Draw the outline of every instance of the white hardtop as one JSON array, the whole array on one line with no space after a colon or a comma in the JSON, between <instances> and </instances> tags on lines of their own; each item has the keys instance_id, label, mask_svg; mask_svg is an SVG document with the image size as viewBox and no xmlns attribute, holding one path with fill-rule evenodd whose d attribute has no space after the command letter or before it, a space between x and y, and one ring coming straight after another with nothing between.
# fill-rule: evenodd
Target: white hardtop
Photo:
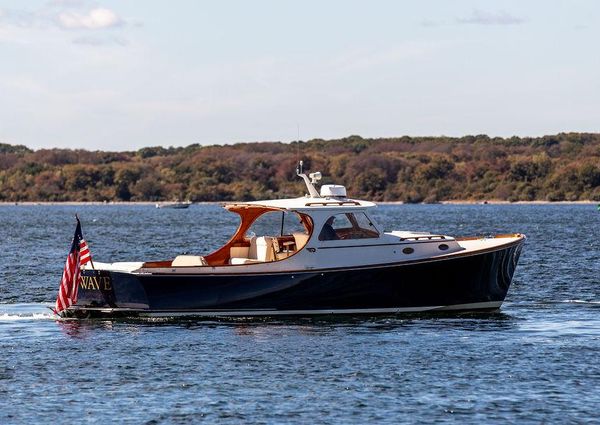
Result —
<instances>
[{"instance_id":1,"label":"white hardtop","mask_svg":"<svg viewBox=\"0 0 600 425\"><path fill-rule=\"evenodd\" d=\"M263 206L268 208L272 208L308 212L316 210L342 210L349 209L351 210L377 207L375 203L367 201L344 198L339 198L321 197L317 198L307 197L300 197L298 198L267 200L244 202L239 202L226 204L226 206L231 205Z\"/></svg>"},{"instance_id":2,"label":"white hardtop","mask_svg":"<svg viewBox=\"0 0 600 425\"><path fill-rule=\"evenodd\" d=\"M361 210L376 207L376 204L372 202L352 199L346 197L346 187L339 185L322 185L320 194L316 189L314 185L323 177L320 172L311 173L307 176L302 170L303 163L300 160L297 170L297 175L303 179L309 193L303 197L283 199L231 203L225 204L225 207L232 206L241 206L245 205L250 206L272 208L286 210L294 210L310 214L311 211L334 210L338 211L345 210Z\"/></svg>"}]
</instances>

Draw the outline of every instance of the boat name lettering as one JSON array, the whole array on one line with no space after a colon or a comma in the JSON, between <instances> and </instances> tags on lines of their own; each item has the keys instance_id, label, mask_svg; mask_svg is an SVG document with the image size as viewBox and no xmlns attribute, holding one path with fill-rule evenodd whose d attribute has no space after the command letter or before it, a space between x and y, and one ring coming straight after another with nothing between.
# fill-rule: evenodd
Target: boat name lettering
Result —
<instances>
[{"instance_id":1,"label":"boat name lettering","mask_svg":"<svg viewBox=\"0 0 600 425\"><path fill-rule=\"evenodd\" d=\"M83 275L85 276L81 276L80 285L83 289L90 290L111 290L111 281L110 277L106 276L87 276Z\"/></svg>"}]
</instances>

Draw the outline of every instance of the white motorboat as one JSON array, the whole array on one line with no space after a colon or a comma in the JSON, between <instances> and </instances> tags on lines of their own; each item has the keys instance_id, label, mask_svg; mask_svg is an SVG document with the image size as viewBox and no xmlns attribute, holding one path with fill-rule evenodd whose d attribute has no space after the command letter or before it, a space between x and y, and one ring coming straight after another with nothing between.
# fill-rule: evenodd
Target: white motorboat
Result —
<instances>
[{"instance_id":1,"label":"white motorboat","mask_svg":"<svg viewBox=\"0 0 600 425\"><path fill-rule=\"evenodd\" d=\"M517 233L483 237L453 237L448 235L402 231L385 232L373 217L374 203L347 197L345 186L323 185L318 192L315 186L321 178L320 173L304 174L300 165L297 173L305 182L308 194L298 198L224 204L225 210L239 215L241 220L237 231L225 245L208 255L180 255L167 260L118 263L95 263L93 269L88 263L82 273L77 302L62 313L64 317L215 316L250 316L340 314L389 314L432 311L491 311L499 309L509 289L525 239L524 235Z\"/></svg>"}]
</instances>

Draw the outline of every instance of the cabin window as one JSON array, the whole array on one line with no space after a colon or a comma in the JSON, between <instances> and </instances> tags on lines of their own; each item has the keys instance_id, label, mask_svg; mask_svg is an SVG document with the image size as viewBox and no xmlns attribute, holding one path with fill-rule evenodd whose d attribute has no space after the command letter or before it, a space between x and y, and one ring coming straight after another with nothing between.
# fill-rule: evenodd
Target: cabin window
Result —
<instances>
[{"instance_id":1,"label":"cabin window","mask_svg":"<svg viewBox=\"0 0 600 425\"><path fill-rule=\"evenodd\" d=\"M324 241L332 240L351 239L378 238L379 234L372 222L364 213L342 213L331 216L327 219L319 235L319 240Z\"/></svg>"},{"instance_id":2,"label":"cabin window","mask_svg":"<svg viewBox=\"0 0 600 425\"><path fill-rule=\"evenodd\" d=\"M246 237L270 235L270 236L283 235L292 235L295 233L299 233L308 234L307 230L302 223L299 215L295 212L271 211L265 213L258 217L254 223L250 227L246 233Z\"/></svg>"}]
</instances>

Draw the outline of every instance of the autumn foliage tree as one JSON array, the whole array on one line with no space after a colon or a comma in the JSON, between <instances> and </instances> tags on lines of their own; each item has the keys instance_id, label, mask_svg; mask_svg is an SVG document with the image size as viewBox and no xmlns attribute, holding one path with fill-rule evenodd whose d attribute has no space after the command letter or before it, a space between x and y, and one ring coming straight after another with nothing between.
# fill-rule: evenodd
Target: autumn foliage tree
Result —
<instances>
[{"instance_id":1,"label":"autumn foliage tree","mask_svg":"<svg viewBox=\"0 0 600 425\"><path fill-rule=\"evenodd\" d=\"M517 201L546 200L551 201L600 200L600 134L580 133L563 133L538 138L491 138L485 135L470 135L459 138L439 137L411 137L366 139L356 135L336 140L313 139L307 142L279 143L247 143L219 146L149 147L133 152L111 152L59 149L43 149L35 151L20 145L0 144L0 201L10 202L31 201L155 201L181 199L196 201L244 201L302 195L305 189L294 173L297 159L303 159L306 169L322 171L324 178L323 183L345 184L351 196L379 201L436 202L447 200L500 200Z\"/></svg>"}]
</instances>

